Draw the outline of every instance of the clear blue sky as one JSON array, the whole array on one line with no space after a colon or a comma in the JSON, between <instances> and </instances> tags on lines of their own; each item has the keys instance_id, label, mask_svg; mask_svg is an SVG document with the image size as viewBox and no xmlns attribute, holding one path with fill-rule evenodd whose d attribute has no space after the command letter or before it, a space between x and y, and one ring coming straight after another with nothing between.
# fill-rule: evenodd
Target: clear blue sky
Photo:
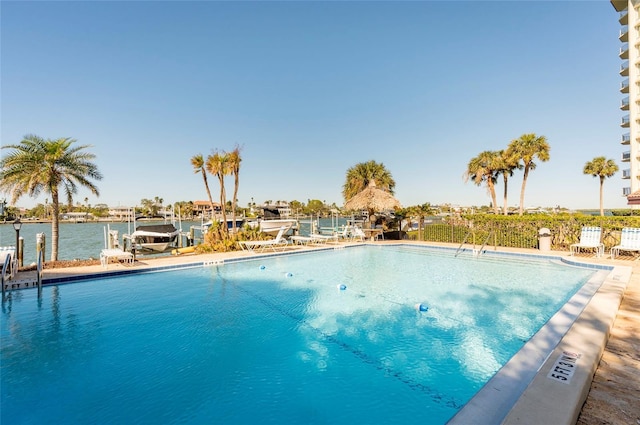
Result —
<instances>
[{"instance_id":1,"label":"clear blue sky","mask_svg":"<svg viewBox=\"0 0 640 425\"><path fill-rule=\"evenodd\" d=\"M49 138L70 137L90 146L104 179L98 182L100 198L81 190L75 201L129 206L139 204L141 199L160 197L166 203L207 199L201 176L193 173L190 157L242 146L239 203L317 199L343 206L341 191L347 168L370 159L383 163L396 181L396 196L404 206L420 204L488 205L487 189L462 180L468 161L482 151L504 149L511 140L530 132L548 137L552 158L532 172L527 184L525 206L599 207L598 179L582 174L584 163L599 155L614 159L623 170L621 137L619 31L618 15L607 0L596 1L248 2L15 2L1 1L1 144L18 144L27 133ZM605 208L627 208L621 187L628 186L619 173L605 182ZM522 171L510 180L509 205L518 206ZM24 196L16 205L30 207L45 201ZM214 200L219 194L217 179L210 179ZM229 177L227 190L230 197L234 184ZM503 186L497 187L500 206Z\"/></svg>"}]
</instances>

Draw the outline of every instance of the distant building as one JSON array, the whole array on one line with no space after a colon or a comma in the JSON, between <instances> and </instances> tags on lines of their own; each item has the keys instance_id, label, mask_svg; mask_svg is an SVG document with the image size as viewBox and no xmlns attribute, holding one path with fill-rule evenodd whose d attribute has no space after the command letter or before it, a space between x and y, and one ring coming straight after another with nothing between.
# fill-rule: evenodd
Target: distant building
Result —
<instances>
[{"instance_id":1,"label":"distant building","mask_svg":"<svg viewBox=\"0 0 640 425\"><path fill-rule=\"evenodd\" d=\"M201 216L204 218L211 218L212 214L211 203L208 201L198 201L193 201L193 212L194 216ZM221 213L220 203L215 203L214 201L213 206L213 213Z\"/></svg>"},{"instance_id":2,"label":"distant building","mask_svg":"<svg viewBox=\"0 0 640 425\"><path fill-rule=\"evenodd\" d=\"M623 78L620 89L623 96L620 107L624 114L621 120L623 131L620 142L624 147L620 162L627 164L622 167L622 178L630 183L623 188L622 196L628 196L632 194L640 196L640 64L640 29L639 6L637 0L611 0L611 4L619 14L619 22L621 26L619 37L621 44L619 56L623 61L620 70L620 74Z\"/></svg>"},{"instance_id":3,"label":"distant building","mask_svg":"<svg viewBox=\"0 0 640 425\"><path fill-rule=\"evenodd\" d=\"M128 220L133 218L133 208L124 206L118 206L116 207L110 207L108 213L111 218L124 221Z\"/></svg>"}]
</instances>

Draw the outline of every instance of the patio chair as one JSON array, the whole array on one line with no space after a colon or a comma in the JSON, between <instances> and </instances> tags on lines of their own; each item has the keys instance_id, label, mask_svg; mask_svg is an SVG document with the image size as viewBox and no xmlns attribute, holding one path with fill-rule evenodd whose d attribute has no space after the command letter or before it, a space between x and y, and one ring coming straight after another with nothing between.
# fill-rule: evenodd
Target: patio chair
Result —
<instances>
[{"instance_id":1,"label":"patio chair","mask_svg":"<svg viewBox=\"0 0 640 425\"><path fill-rule=\"evenodd\" d=\"M354 226L352 229L352 240L358 240L362 242L366 239L366 235L364 232L360 227Z\"/></svg>"},{"instance_id":2,"label":"patio chair","mask_svg":"<svg viewBox=\"0 0 640 425\"><path fill-rule=\"evenodd\" d=\"M616 255L620 255L620 251L640 252L640 228L634 228L624 227L621 232L621 239L619 244L611 248L611 259L614 259Z\"/></svg>"},{"instance_id":3,"label":"patio chair","mask_svg":"<svg viewBox=\"0 0 640 425\"><path fill-rule=\"evenodd\" d=\"M284 236L284 234L288 228L287 226L281 226L278 233L274 239L267 240L247 241L239 241L242 250L246 250L250 252L254 252L258 251L261 252L270 247L274 252L279 249L284 250L288 244L287 240Z\"/></svg>"},{"instance_id":4,"label":"patio chair","mask_svg":"<svg viewBox=\"0 0 640 425\"><path fill-rule=\"evenodd\" d=\"M583 249L591 249L595 250L596 257L604 256L604 245L601 241L601 234L602 232L600 227L592 227L586 226L582 228L579 242L574 244L570 245L570 255L574 256L574 254L579 252Z\"/></svg>"},{"instance_id":5,"label":"patio chair","mask_svg":"<svg viewBox=\"0 0 640 425\"><path fill-rule=\"evenodd\" d=\"M313 233L309 235L313 240L313 242L321 244L324 243L329 243L333 242L337 243L339 240L338 241L338 236L337 234L329 235L317 234Z\"/></svg>"}]
</instances>

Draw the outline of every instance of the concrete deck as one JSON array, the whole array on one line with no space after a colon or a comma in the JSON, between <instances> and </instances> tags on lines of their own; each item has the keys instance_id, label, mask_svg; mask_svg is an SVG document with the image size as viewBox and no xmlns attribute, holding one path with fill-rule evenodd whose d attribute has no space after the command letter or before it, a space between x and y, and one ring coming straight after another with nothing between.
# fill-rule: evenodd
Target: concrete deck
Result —
<instances>
[{"instance_id":1,"label":"concrete deck","mask_svg":"<svg viewBox=\"0 0 640 425\"><path fill-rule=\"evenodd\" d=\"M617 272L609 275L562 340L546 360L538 373L520 397L502 423L507 424L577 424L581 425L622 424L640 425L640 327L640 262L634 260L632 256L622 256L612 260L608 257L594 258L589 253L571 257L580 262L618 267ZM110 264L105 268L100 265L43 270L44 283L69 279L146 270L184 264L212 263L231 258L248 258L271 253L257 254L242 252L222 253L138 259L134 265ZM570 385L549 378L552 371L562 360L576 366L572 373ZM290 248L296 251L333 248L327 245ZM17 279L33 281L36 272L21 272ZM498 249L504 251L531 254L542 254L534 250ZM567 252L550 251L543 254L566 258ZM580 355L572 360L566 353ZM375 243L395 243L407 241L387 241ZM478 424L485 424L480 417L476 417ZM439 245L452 247L449 243Z\"/></svg>"}]
</instances>

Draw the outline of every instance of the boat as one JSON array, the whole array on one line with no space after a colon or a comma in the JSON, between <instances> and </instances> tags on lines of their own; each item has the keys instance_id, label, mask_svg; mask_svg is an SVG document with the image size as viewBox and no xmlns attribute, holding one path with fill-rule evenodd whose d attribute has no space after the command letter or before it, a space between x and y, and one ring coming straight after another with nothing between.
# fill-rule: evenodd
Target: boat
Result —
<instances>
[{"instance_id":1,"label":"boat","mask_svg":"<svg viewBox=\"0 0 640 425\"><path fill-rule=\"evenodd\" d=\"M210 220L206 222L202 223L201 227L202 233L206 233L213 224L214 220L215 222L221 221L221 219L217 219L213 220ZM235 221L235 225L236 231L242 228L246 223L245 217L236 217ZM227 217L226 221L227 223L227 227L228 231L233 231L233 225L234 221L232 217Z\"/></svg>"},{"instance_id":2,"label":"boat","mask_svg":"<svg viewBox=\"0 0 640 425\"><path fill-rule=\"evenodd\" d=\"M178 248L181 232L172 224L151 224L137 226L134 232L128 235L123 236L131 240L133 246L139 251L164 252L173 249Z\"/></svg>"},{"instance_id":3,"label":"boat","mask_svg":"<svg viewBox=\"0 0 640 425\"><path fill-rule=\"evenodd\" d=\"M298 230L298 220L295 218L289 217L291 211L287 208L271 206L264 206L261 207L263 211L261 219L258 222L259 230L264 233L271 234L275 236L283 225L286 229L285 234L289 234L290 232L294 232Z\"/></svg>"}]
</instances>

